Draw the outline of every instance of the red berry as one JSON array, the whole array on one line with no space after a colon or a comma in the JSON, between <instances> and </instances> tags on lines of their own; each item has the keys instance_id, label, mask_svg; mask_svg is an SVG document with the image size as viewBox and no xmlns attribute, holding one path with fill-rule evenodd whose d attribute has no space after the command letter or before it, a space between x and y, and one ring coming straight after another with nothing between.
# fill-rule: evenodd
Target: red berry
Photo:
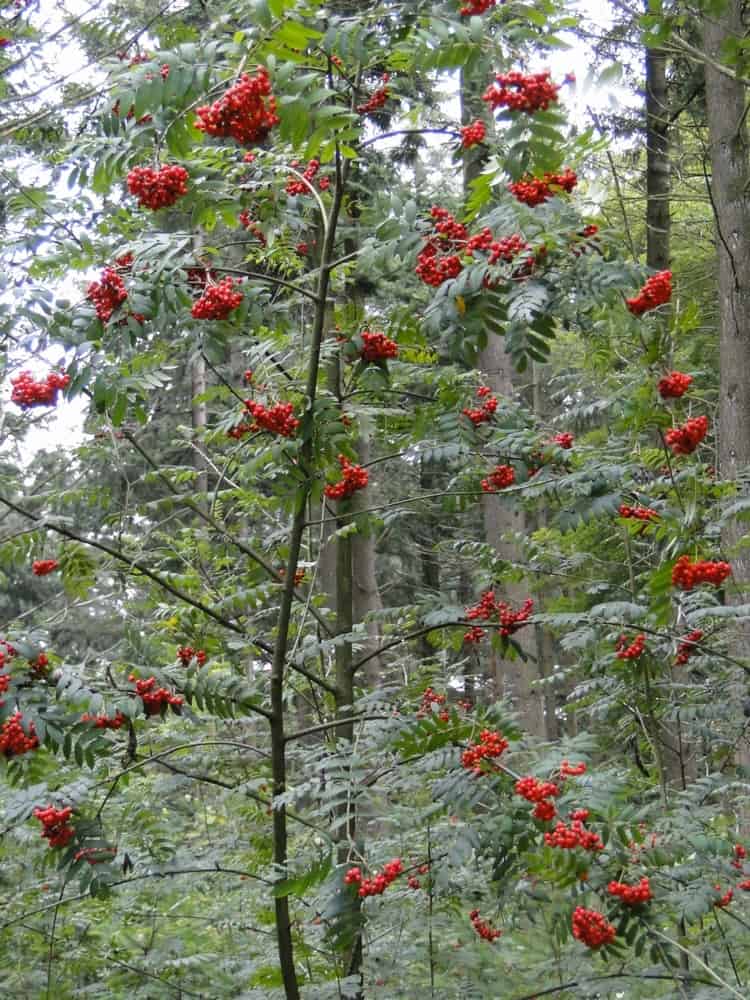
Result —
<instances>
[{"instance_id":1,"label":"red berry","mask_svg":"<svg viewBox=\"0 0 750 1000\"><path fill-rule=\"evenodd\" d=\"M194 126L208 135L222 138L229 137L244 145L262 141L279 121L276 111L276 101L272 94L268 71L261 65L253 76L243 72L239 80L228 89L221 98L209 106L198 107L196 111L197 120Z\"/></svg>"},{"instance_id":2,"label":"red berry","mask_svg":"<svg viewBox=\"0 0 750 1000\"><path fill-rule=\"evenodd\" d=\"M540 110L547 110L551 104L558 101L559 87L551 82L549 71L526 75L518 71L513 71L503 74L498 74L494 83L489 85L482 98L495 110L506 106L509 110L532 114Z\"/></svg>"},{"instance_id":3,"label":"red berry","mask_svg":"<svg viewBox=\"0 0 750 1000\"><path fill-rule=\"evenodd\" d=\"M637 296L626 300L627 307L632 314L638 316L670 301L672 292L671 282L672 278L672 271L665 270L649 277Z\"/></svg>"},{"instance_id":4,"label":"red berry","mask_svg":"<svg viewBox=\"0 0 750 1000\"><path fill-rule=\"evenodd\" d=\"M243 295L241 291L234 291L234 280L230 275L215 284L207 284L202 295L192 306L191 315L197 319L212 319L225 320L232 311L239 307L243 300Z\"/></svg>"},{"instance_id":5,"label":"red berry","mask_svg":"<svg viewBox=\"0 0 750 1000\"><path fill-rule=\"evenodd\" d=\"M129 191L138 198L140 206L149 208L155 211L175 204L178 199L187 193L188 172L185 168L175 165L162 165L158 171L148 167L137 167L130 171L127 177L127 183Z\"/></svg>"}]
</instances>

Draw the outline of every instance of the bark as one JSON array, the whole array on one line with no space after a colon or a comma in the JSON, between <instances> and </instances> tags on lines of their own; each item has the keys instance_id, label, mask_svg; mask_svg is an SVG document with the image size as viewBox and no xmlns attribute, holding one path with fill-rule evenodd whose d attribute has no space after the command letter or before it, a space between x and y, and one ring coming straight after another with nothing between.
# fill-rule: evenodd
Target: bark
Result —
<instances>
[{"instance_id":1,"label":"bark","mask_svg":"<svg viewBox=\"0 0 750 1000\"><path fill-rule=\"evenodd\" d=\"M508 660L492 649L489 662L496 695L508 698L519 714L522 725L530 735L542 738L545 734L543 696L532 691L531 682L538 676L536 660L534 629L527 628L520 631L515 637L527 657L526 661ZM514 534L524 535L526 528L524 514L520 507L514 507L497 496L486 495L481 499L485 538L501 558L516 562L521 555L518 543L502 537ZM477 366L482 376L483 383L491 387L499 397L511 398L515 392L512 361L500 336L490 335L487 345L479 354ZM483 114L484 109L471 82L461 77L462 122L467 123ZM468 197L471 181L480 174L481 162L471 150L464 157L464 193ZM515 607L520 605L528 595L526 587L516 583L505 583L502 589L502 598Z\"/></svg>"},{"instance_id":2,"label":"bark","mask_svg":"<svg viewBox=\"0 0 750 1000\"><path fill-rule=\"evenodd\" d=\"M353 622L362 622L371 614L382 610L383 606L376 574L376 539L373 533L363 534L359 532L351 538ZM380 631L377 621L370 621L365 624L368 637L361 655L369 654L381 644ZM366 663L365 670L366 687L371 688L377 686L381 679L381 665L379 657L374 657ZM360 436L357 445L358 462L366 467L371 457L370 438L365 436ZM352 509L364 509L370 505L371 493L369 488L356 494L352 499Z\"/></svg>"},{"instance_id":3,"label":"bark","mask_svg":"<svg viewBox=\"0 0 750 1000\"><path fill-rule=\"evenodd\" d=\"M667 103L667 84L666 77L667 57L663 50L646 48L646 138L647 160L646 178L647 200L647 265L656 270L669 269L670 255L670 172L668 131L669 125L669 113Z\"/></svg>"},{"instance_id":4,"label":"bark","mask_svg":"<svg viewBox=\"0 0 750 1000\"><path fill-rule=\"evenodd\" d=\"M718 455L721 478L738 481L750 466L750 169L747 121L747 93L743 84L720 72L707 62L705 66L705 83L711 163L711 193L717 237L718 269L720 372ZM704 49L708 59L721 64L725 42L744 37L743 2L731 0L723 10L705 18L703 24ZM729 521L722 536L725 552L732 564L733 584L728 590L728 600L742 603L742 590L750 581L750 550L740 544L747 530L740 522ZM743 658L750 656L750 629L737 627L733 655ZM738 680L731 693L738 726L743 724L742 703L746 694L744 680ZM750 764L746 742L737 759L746 767ZM738 491L747 495L747 485L738 485Z\"/></svg>"},{"instance_id":5,"label":"bark","mask_svg":"<svg viewBox=\"0 0 750 1000\"><path fill-rule=\"evenodd\" d=\"M193 450L193 463L197 473L195 484L198 494L205 500L208 488L207 467L202 451L204 446L203 437L207 423L207 407L205 401L197 401L197 397L204 395L206 390L206 365L202 354L196 354L193 358L191 364L191 405L193 440L197 446Z\"/></svg>"}]
</instances>

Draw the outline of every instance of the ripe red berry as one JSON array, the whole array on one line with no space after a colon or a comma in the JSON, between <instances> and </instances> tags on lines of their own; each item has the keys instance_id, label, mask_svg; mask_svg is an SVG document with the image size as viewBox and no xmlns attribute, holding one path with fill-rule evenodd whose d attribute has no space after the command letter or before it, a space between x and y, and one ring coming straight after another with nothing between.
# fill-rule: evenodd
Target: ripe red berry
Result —
<instances>
[{"instance_id":1,"label":"ripe red berry","mask_svg":"<svg viewBox=\"0 0 750 1000\"><path fill-rule=\"evenodd\" d=\"M28 733L24 727L23 717L20 711L15 711L5 722L0 729L0 752L7 758L24 754L39 747L39 743L33 722L28 723Z\"/></svg>"},{"instance_id":2,"label":"ripe red berry","mask_svg":"<svg viewBox=\"0 0 750 1000\"><path fill-rule=\"evenodd\" d=\"M137 167L130 171L127 177L127 185L130 192L138 198L139 205L155 211L175 204L178 199L187 193L188 171L179 165L162 165L158 171L148 167Z\"/></svg>"},{"instance_id":3,"label":"ripe red berry","mask_svg":"<svg viewBox=\"0 0 750 1000\"><path fill-rule=\"evenodd\" d=\"M655 510L647 507L637 506L631 506L623 504L617 509L620 516L627 519L634 519L646 522L655 520L659 518L659 513Z\"/></svg>"},{"instance_id":4,"label":"ripe red berry","mask_svg":"<svg viewBox=\"0 0 750 1000\"><path fill-rule=\"evenodd\" d=\"M468 149L484 141L486 134L486 127L484 123L481 119L477 119L472 123L460 129L461 135L461 144L463 148Z\"/></svg>"},{"instance_id":5,"label":"ripe red berry","mask_svg":"<svg viewBox=\"0 0 750 1000\"><path fill-rule=\"evenodd\" d=\"M508 185L508 189L518 201L533 207L546 202L562 191L569 193L576 187L578 180L576 173L567 167L561 174L548 172L540 178L527 175L516 182Z\"/></svg>"},{"instance_id":6,"label":"ripe red berry","mask_svg":"<svg viewBox=\"0 0 750 1000\"><path fill-rule=\"evenodd\" d=\"M671 580L673 585L687 591L702 583L708 583L718 588L731 573L731 566L725 561L710 561L706 560L693 563L687 555L682 555L672 568Z\"/></svg>"},{"instance_id":7,"label":"ripe red berry","mask_svg":"<svg viewBox=\"0 0 750 1000\"><path fill-rule=\"evenodd\" d=\"M72 814L72 808L68 807L58 810L51 806L43 809L38 807L33 810L33 814L43 825L41 836L47 839L51 848L65 847L75 835L75 829L67 824Z\"/></svg>"},{"instance_id":8,"label":"ripe red berry","mask_svg":"<svg viewBox=\"0 0 750 1000\"><path fill-rule=\"evenodd\" d=\"M390 79L389 73L384 73L381 78L383 85L371 94L367 101L357 106L357 113L364 116L380 109L387 101L390 96L390 90L387 85Z\"/></svg>"},{"instance_id":9,"label":"ripe red berry","mask_svg":"<svg viewBox=\"0 0 750 1000\"><path fill-rule=\"evenodd\" d=\"M509 747L509 742L498 732L485 729L480 732L479 742L472 744L462 752L461 763L464 768L471 771L476 776L481 776L484 772L481 766L481 761L487 759L493 759L501 755Z\"/></svg>"},{"instance_id":10,"label":"ripe red berry","mask_svg":"<svg viewBox=\"0 0 750 1000\"><path fill-rule=\"evenodd\" d=\"M574 437L572 433L566 432L562 432L555 435L552 440L554 444L557 444L561 449L566 450L572 449L574 441Z\"/></svg>"},{"instance_id":11,"label":"ripe red berry","mask_svg":"<svg viewBox=\"0 0 750 1000\"><path fill-rule=\"evenodd\" d=\"M221 98L209 106L197 107L195 128L211 136L223 138L229 137L244 145L262 141L280 120L276 112L276 102L271 90L270 80L267 69L261 65L254 75L242 73L239 80L228 89Z\"/></svg>"},{"instance_id":12,"label":"ripe red berry","mask_svg":"<svg viewBox=\"0 0 750 1000\"><path fill-rule=\"evenodd\" d=\"M687 391L693 380L693 376L676 371L673 371L659 380L657 388L662 398L679 398Z\"/></svg>"},{"instance_id":13,"label":"ripe red berry","mask_svg":"<svg viewBox=\"0 0 750 1000\"><path fill-rule=\"evenodd\" d=\"M380 332L363 331L360 335L363 345L360 354L361 359L367 362L372 362L390 359L395 359L398 355L398 347L397 343Z\"/></svg>"},{"instance_id":14,"label":"ripe red berry","mask_svg":"<svg viewBox=\"0 0 750 1000\"><path fill-rule=\"evenodd\" d=\"M639 634L629 643L625 634L619 637L616 649L616 658L624 660L631 660L638 659L644 651L645 647L645 635Z\"/></svg>"},{"instance_id":15,"label":"ripe red berry","mask_svg":"<svg viewBox=\"0 0 750 1000\"><path fill-rule=\"evenodd\" d=\"M632 314L639 316L670 301L672 292L671 282L672 278L672 271L665 270L649 277L639 292L637 296L626 300L627 307Z\"/></svg>"},{"instance_id":16,"label":"ripe red berry","mask_svg":"<svg viewBox=\"0 0 750 1000\"><path fill-rule=\"evenodd\" d=\"M482 479L481 484L482 491L488 493L494 493L502 489L509 487L515 483L515 472L512 466L506 465L499 465L484 479Z\"/></svg>"},{"instance_id":17,"label":"ripe red berry","mask_svg":"<svg viewBox=\"0 0 750 1000\"><path fill-rule=\"evenodd\" d=\"M682 455L691 454L705 437L708 430L708 418L703 415L688 420L684 425L668 430L665 435L665 442L675 455Z\"/></svg>"},{"instance_id":18,"label":"ripe red berry","mask_svg":"<svg viewBox=\"0 0 750 1000\"><path fill-rule=\"evenodd\" d=\"M369 473L360 466L352 463L341 453L338 458L344 477L337 483L327 485L324 489L324 495L330 499L338 500L350 497L357 491L367 487L369 480Z\"/></svg>"},{"instance_id":19,"label":"ripe red berry","mask_svg":"<svg viewBox=\"0 0 750 1000\"><path fill-rule=\"evenodd\" d=\"M169 705L177 711L183 703L184 699L180 696L173 694L163 687L155 688L156 682L154 677L136 680L131 674L130 679L135 681L135 694L142 699L146 716L162 714Z\"/></svg>"},{"instance_id":20,"label":"ripe red berry","mask_svg":"<svg viewBox=\"0 0 750 1000\"><path fill-rule=\"evenodd\" d=\"M609 894L620 898L625 905L632 906L640 905L649 901L653 898L648 877L642 877L637 885L633 886L617 881L611 881L608 885L608 890Z\"/></svg>"},{"instance_id":21,"label":"ripe red berry","mask_svg":"<svg viewBox=\"0 0 750 1000\"><path fill-rule=\"evenodd\" d=\"M615 927L609 923L601 913L578 906L574 911L572 917L572 928L573 936L591 949L596 950L611 943L615 938L616 934Z\"/></svg>"},{"instance_id":22,"label":"ripe red berry","mask_svg":"<svg viewBox=\"0 0 750 1000\"><path fill-rule=\"evenodd\" d=\"M111 267L106 267L102 273L101 281L90 283L87 290L86 297L94 306L97 316L102 323L107 323L115 310L119 308L128 297L123 280L118 271Z\"/></svg>"},{"instance_id":23,"label":"ripe red berry","mask_svg":"<svg viewBox=\"0 0 750 1000\"><path fill-rule=\"evenodd\" d=\"M498 929L493 928L489 922L481 919L480 914L478 910L473 910L469 915L470 920L477 934L483 939L491 942L502 936L502 931Z\"/></svg>"},{"instance_id":24,"label":"ripe red berry","mask_svg":"<svg viewBox=\"0 0 750 1000\"><path fill-rule=\"evenodd\" d=\"M689 632L687 636L679 642L675 659L675 665L683 665L688 662L691 656L696 650L696 645L703 637L704 633L700 629L696 629Z\"/></svg>"},{"instance_id":25,"label":"ripe red berry","mask_svg":"<svg viewBox=\"0 0 750 1000\"><path fill-rule=\"evenodd\" d=\"M494 83L489 86L482 97L495 110L506 107L510 110L531 114L541 110L547 110L551 104L558 101L559 87L551 82L549 70L533 74L524 74L518 71L513 71L503 74L498 74Z\"/></svg>"},{"instance_id":26,"label":"ripe red berry","mask_svg":"<svg viewBox=\"0 0 750 1000\"><path fill-rule=\"evenodd\" d=\"M70 382L70 375L53 372L49 373L43 381L36 381L29 371L23 371L11 379L12 387L11 401L17 404L24 410L38 406L52 406L56 405L59 390L66 388Z\"/></svg>"},{"instance_id":27,"label":"ripe red berry","mask_svg":"<svg viewBox=\"0 0 750 1000\"><path fill-rule=\"evenodd\" d=\"M47 560L37 560L32 563L32 573L37 576L42 576L50 574L58 568L59 562L54 559L49 559Z\"/></svg>"},{"instance_id":28,"label":"ripe red berry","mask_svg":"<svg viewBox=\"0 0 750 1000\"><path fill-rule=\"evenodd\" d=\"M234 290L234 280L230 275L215 284L207 284L202 295L192 306L191 315L197 319L225 320L232 311L239 307L243 300L243 292Z\"/></svg>"}]
</instances>

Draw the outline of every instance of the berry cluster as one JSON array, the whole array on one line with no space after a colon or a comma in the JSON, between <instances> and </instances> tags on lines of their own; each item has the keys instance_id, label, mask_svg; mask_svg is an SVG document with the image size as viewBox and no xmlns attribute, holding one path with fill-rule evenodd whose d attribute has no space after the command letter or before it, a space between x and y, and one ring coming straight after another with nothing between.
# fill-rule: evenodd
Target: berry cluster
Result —
<instances>
[{"instance_id":1,"label":"berry cluster","mask_svg":"<svg viewBox=\"0 0 750 1000\"><path fill-rule=\"evenodd\" d=\"M446 702L446 695L434 691L430 685L423 692L419 708L416 713L416 718L423 718L427 715L432 714L432 705L444 706ZM449 714L446 709L442 709L438 714L441 719L445 716L445 722L449 718Z\"/></svg>"},{"instance_id":2,"label":"berry cluster","mask_svg":"<svg viewBox=\"0 0 750 1000\"><path fill-rule=\"evenodd\" d=\"M729 863L735 868L740 871L743 871L743 863L747 856L746 848L740 844L736 844L734 847L734 859Z\"/></svg>"},{"instance_id":3,"label":"berry cluster","mask_svg":"<svg viewBox=\"0 0 750 1000\"><path fill-rule=\"evenodd\" d=\"M433 220L434 235L427 237L425 245L418 255L415 273L424 283L436 288L445 281L457 277L463 268L457 252L465 249L468 238L468 232L465 226L455 220L451 213L439 206L432 206L430 214Z\"/></svg>"},{"instance_id":4,"label":"berry cluster","mask_svg":"<svg viewBox=\"0 0 750 1000\"><path fill-rule=\"evenodd\" d=\"M476 605L466 609L466 617L470 620L482 619L489 620L497 616L500 627L499 632L502 637L508 637L513 634L526 624L533 611L534 605L533 599L527 598L519 610L515 611L505 602L496 600L493 589L484 593ZM478 627L473 627L464 637L465 642L479 642L484 636L484 631Z\"/></svg>"},{"instance_id":5,"label":"berry cluster","mask_svg":"<svg viewBox=\"0 0 750 1000\"><path fill-rule=\"evenodd\" d=\"M118 710L115 715L111 717L104 713L96 715L85 713L81 716L81 722L93 722L95 728L119 730L125 723L127 718Z\"/></svg>"},{"instance_id":6,"label":"berry cluster","mask_svg":"<svg viewBox=\"0 0 750 1000\"><path fill-rule=\"evenodd\" d=\"M307 194L314 179L320 168L320 161L316 159L311 159L308 163L302 175L304 180L298 178L294 176L290 176L287 181L285 188L286 193L292 196L297 196ZM296 160L291 163L292 168L296 169L301 165Z\"/></svg>"},{"instance_id":7,"label":"berry cluster","mask_svg":"<svg viewBox=\"0 0 750 1000\"><path fill-rule=\"evenodd\" d=\"M29 660L29 668L32 679L36 679L45 678L49 671L49 659L46 653L42 652L33 660Z\"/></svg>"},{"instance_id":8,"label":"berry cluster","mask_svg":"<svg viewBox=\"0 0 750 1000\"><path fill-rule=\"evenodd\" d=\"M659 518L659 513L655 510L647 507L637 506L630 506L622 503L619 508L618 512L621 517L628 519L634 519L642 521L652 521Z\"/></svg>"},{"instance_id":9,"label":"berry cluster","mask_svg":"<svg viewBox=\"0 0 750 1000\"><path fill-rule=\"evenodd\" d=\"M343 477L339 482L327 485L324 489L325 496L333 500L337 500L349 498L357 491L367 487L369 480L369 473L359 465L351 463L344 454L339 454L338 459L342 471Z\"/></svg>"},{"instance_id":10,"label":"berry cluster","mask_svg":"<svg viewBox=\"0 0 750 1000\"><path fill-rule=\"evenodd\" d=\"M177 650L177 657L181 662L183 666L188 666L194 657L200 668L206 663L207 655L202 649L196 650L189 646L180 646Z\"/></svg>"},{"instance_id":11,"label":"berry cluster","mask_svg":"<svg viewBox=\"0 0 750 1000\"><path fill-rule=\"evenodd\" d=\"M515 785L515 793L536 804L532 814L534 818L545 822L553 819L556 814L556 808L551 799L560 794L560 789L558 785L552 782L539 780L531 776L527 776L518 780Z\"/></svg>"},{"instance_id":12,"label":"berry cluster","mask_svg":"<svg viewBox=\"0 0 750 1000\"><path fill-rule=\"evenodd\" d=\"M692 563L688 555L682 555L672 568L671 579L672 585L687 591L692 590L697 584L708 583L718 588L731 573L731 567L728 562L703 560Z\"/></svg>"},{"instance_id":13,"label":"berry cluster","mask_svg":"<svg viewBox=\"0 0 750 1000\"><path fill-rule=\"evenodd\" d=\"M468 149L483 142L486 135L486 127L484 123L480 118L469 125L461 127L461 144L463 148Z\"/></svg>"},{"instance_id":14,"label":"berry cluster","mask_svg":"<svg viewBox=\"0 0 750 1000\"><path fill-rule=\"evenodd\" d=\"M572 433L568 432L560 432L552 437L552 442L564 450L568 450L572 449L574 441L574 437Z\"/></svg>"},{"instance_id":15,"label":"berry cluster","mask_svg":"<svg viewBox=\"0 0 750 1000\"><path fill-rule=\"evenodd\" d=\"M252 400L245 400L245 409L253 418L253 424L241 424L234 431L244 428L243 433L261 431L265 431L284 437L289 437L293 436L300 422L294 415L293 403L278 402L269 407ZM231 436L242 436L235 433Z\"/></svg>"},{"instance_id":16,"label":"berry cluster","mask_svg":"<svg viewBox=\"0 0 750 1000\"><path fill-rule=\"evenodd\" d=\"M158 171L148 167L136 167L127 174L127 189L138 198L139 205L155 211L175 204L179 198L187 194L188 171L179 165L163 165Z\"/></svg>"},{"instance_id":17,"label":"berry cluster","mask_svg":"<svg viewBox=\"0 0 750 1000\"><path fill-rule=\"evenodd\" d=\"M7 758L24 754L39 747L39 743L33 722L28 724L28 736L24 728L22 715L20 711L16 711L5 722L0 730L0 752Z\"/></svg>"},{"instance_id":18,"label":"berry cluster","mask_svg":"<svg viewBox=\"0 0 750 1000\"><path fill-rule=\"evenodd\" d=\"M460 9L460 15L465 16L480 15L493 8L496 4L497 0L468 0Z\"/></svg>"},{"instance_id":19,"label":"berry cluster","mask_svg":"<svg viewBox=\"0 0 750 1000\"><path fill-rule=\"evenodd\" d=\"M52 805L44 809L38 807L33 810L33 814L43 825L41 836L47 839L51 848L65 847L75 835L75 829L67 824L72 814L72 807L66 807L58 811Z\"/></svg>"},{"instance_id":20,"label":"berry cluster","mask_svg":"<svg viewBox=\"0 0 750 1000\"><path fill-rule=\"evenodd\" d=\"M725 908L731 903L733 896L733 889L729 888L725 893L715 900L713 905L718 908ZM713 888L719 893L721 893L721 886L717 883Z\"/></svg>"},{"instance_id":21,"label":"berry cluster","mask_svg":"<svg viewBox=\"0 0 750 1000\"><path fill-rule=\"evenodd\" d=\"M486 227L473 236L469 236L466 227L460 223L445 209L439 206L433 206L430 213L433 220L434 233L425 237L425 245L418 255L415 273L424 283L437 288L445 281L458 276L463 268L460 253L470 257L478 250L489 252L488 261L492 266L500 261L510 263L523 251L530 249L530 245L517 233L499 240L494 240L490 229ZM533 267L536 258L530 254L518 275L527 274ZM485 282L488 286L491 282L488 277Z\"/></svg>"},{"instance_id":22,"label":"berry cluster","mask_svg":"<svg viewBox=\"0 0 750 1000\"><path fill-rule=\"evenodd\" d=\"M708 430L708 418L703 415L698 417L689 419L684 425L668 430L665 435L665 442L675 455L684 455L691 454L705 437Z\"/></svg>"},{"instance_id":23,"label":"berry cluster","mask_svg":"<svg viewBox=\"0 0 750 1000\"><path fill-rule=\"evenodd\" d=\"M359 115L368 115L384 106L390 95L390 91L387 85L391 76L387 73L383 73L381 79L383 85L371 94L367 101L357 106L356 110Z\"/></svg>"},{"instance_id":24,"label":"berry cluster","mask_svg":"<svg viewBox=\"0 0 750 1000\"><path fill-rule=\"evenodd\" d=\"M109 321L114 311L129 298L122 279L118 271L111 267L106 267L102 273L101 280L90 283L87 290L86 297L94 306L97 316L103 324Z\"/></svg>"},{"instance_id":25,"label":"berry cluster","mask_svg":"<svg viewBox=\"0 0 750 1000\"><path fill-rule=\"evenodd\" d=\"M234 290L234 280L231 276L227 276L215 284L206 285L202 295L192 306L191 315L196 319L225 320L232 311L239 307L243 300L243 292Z\"/></svg>"},{"instance_id":26,"label":"berry cluster","mask_svg":"<svg viewBox=\"0 0 750 1000\"><path fill-rule=\"evenodd\" d=\"M498 929L493 928L491 924L481 919L479 910L470 911L469 917L476 933L483 939L491 942L502 936L502 931ZM491 1L494 5L494 0Z\"/></svg>"},{"instance_id":27,"label":"berry cluster","mask_svg":"<svg viewBox=\"0 0 750 1000\"><path fill-rule=\"evenodd\" d=\"M500 261L506 263L510 263L521 253L531 248L529 244L518 234L511 234L513 235L492 242L490 246L489 264L493 265ZM525 267L530 267L534 261L534 257L530 255L526 260Z\"/></svg>"},{"instance_id":28,"label":"berry cluster","mask_svg":"<svg viewBox=\"0 0 750 1000\"><path fill-rule=\"evenodd\" d=\"M208 135L222 138L229 137L244 145L262 141L279 121L276 111L276 101L271 92L270 78L265 67L259 67L254 75L243 73L238 81L230 87L220 99L211 105L197 108L195 127Z\"/></svg>"},{"instance_id":29,"label":"berry cluster","mask_svg":"<svg viewBox=\"0 0 750 1000\"><path fill-rule=\"evenodd\" d=\"M678 643L675 661L675 665L683 665L687 663L692 655L696 651L695 646L703 637L704 633L699 629L695 629L688 633L686 637Z\"/></svg>"},{"instance_id":30,"label":"berry cluster","mask_svg":"<svg viewBox=\"0 0 750 1000\"><path fill-rule=\"evenodd\" d=\"M639 658L645 650L645 635L639 634L630 642L624 634L619 637L616 648L616 658L623 660L633 660Z\"/></svg>"},{"instance_id":31,"label":"berry cluster","mask_svg":"<svg viewBox=\"0 0 750 1000\"><path fill-rule=\"evenodd\" d=\"M566 758L561 763L559 771L561 778L579 776L585 774L588 766L583 762L573 765L572 766Z\"/></svg>"},{"instance_id":32,"label":"berry cluster","mask_svg":"<svg viewBox=\"0 0 750 1000\"><path fill-rule=\"evenodd\" d=\"M616 934L615 927L609 923L602 913L577 906L572 915L572 928L573 936L591 949L596 950L611 943L615 938Z\"/></svg>"},{"instance_id":33,"label":"berry cluster","mask_svg":"<svg viewBox=\"0 0 750 1000\"><path fill-rule=\"evenodd\" d=\"M29 371L23 371L11 379L12 388L11 401L26 409L37 406L54 406L57 401L58 391L67 387L70 382L70 376L53 372L49 373L43 381L36 381Z\"/></svg>"},{"instance_id":34,"label":"berry cluster","mask_svg":"<svg viewBox=\"0 0 750 1000\"><path fill-rule=\"evenodd\" d=\"M464 768L471 771L477 776L482 775L481 760L499 757L509 747L509 742L498 732L485 729L480 732L479 743L471 744L463 751L461 757L461 763Z\"/></svg>"},{"instance_id":35,"label":"berry cluster","mask_svg":"<svg viewBox=\"0 0 750 1000\"><path fill-rule=\"evenodd\" d=\"M509 487L515 483L515 472L512 466L506 465L497 465L487 478L481 480L481 487L483 492L488 493L494 493L502 489Z\"/></svg>"},{"instance_id":36,"label":"berry cluster","mask_svg":"<svg viewBox=\"0 0 750 1000\"><path fill-rule=\"evenodd\" d=\"M480 386L476 393L477 397L482 401L481 407L471 408L467 407L462 410L462 414L468 418L475 427L492 419L497 408L498 402L497 398L492 394L492 390L486 386Z\"/></svg>"},{"instance_id":37,"label":"berry cluster","mask_svg":"<svg viewBox=\"0 0 750 1000\"><path fill-rule=\"evenodd\" d=\"M151 716L162 714L168 706L178 709L183 703L183 697L173 694L163 687L155 688L156 681L154 677L136 680L133 674L128 677L131 682L135 681L135 693L143 702L146 715Z\"/></svg>"},{"instance_id":38,"label":"berry cluster","mask_svg":"<svg viewBox=\"0 0 750 1000\"><path fill-rule=\"evenodd\" d=\"M545 843L549 846L570 850L580 847L585 850L594 851L604 850L604 845L598 833L585 829L583 824L586 820L572 818L576 814L571 814L571 823L568 827L562 820L558 822L554 830L544 834ZM585 810L576 812L580 817Z\"/></svg>"},{"instance_id":39,"label":"berry cluster","mask_svg":"<svg viewBox=\"0 0 750 1000\"><path fill-rule=\"evenodd\" d=\"M626 306L632 314L639 316L670 301L672 292L671 282L672 278L672 271L665 270L649 277L639 292L637 296L626 300Z\"/></svg>"},{"instance_id":40,"label":"berry cluster","mask_svg":"<svg viewBox=\"0 0 750 1000\"><path fill-rule=\"evenodd\" d=\"M608 891L611 895L620 897L622 902L629 906L636 906L647 902L653 898L648 877L644 876L640 880L638 884L633 886L617 881L611 881L608 885Z\"/></svg>"},{"instance_id":41,"label":"berry cluster","mask_svg":"<svg viewBox=\"0 0 750 1000\"><path fill-rule=\"evenodd\" d=\"M531 776L527 776L518 780L514 787L514 792L527 800L534 803L540 802L544 799L557 796L561 793L559 786L553 782L547 781L541 781L535 777Z\"/></svg>"},{"instance_id":42,"label":"berry cluster","mask_svg":"<svg viewBox=\"0 0 750 1000\"><path fill-rule=\"evenodd\" d=\"M558 101L559 87L551 82L549 70L533 74L524 74L518 71L513 71L503 74L498 74L494 83L489 86L482 97L495 110L506 106L510 110L532 114L540 110L547 110L551 104Z\"/></svg>"},{"instance_id":43,"label":"berry cluster","mask_svg":"<svg viewBox=\"0 0 750 1000\"><path fill-rule=\"evenodd\" d=\"M345 884L359 884L358 894L360 898L382 894L385 890L397 877L403 873L403 865L401 859L396 858L384 865L382 873L377 873L370 879L362 877L361 870L357 867L348 870L344 878Z\"/></svg>"},{"instance_id":44,"label":"berry cluster","mask_svg":"<svg viewBox=\"0 0 750 1000\"><path fill-rule=\"evenodd\" d=\"M679 398L687 391L693 380L693 376L676 371L673 371L660 379L657 386L659 394L663 398Z\"/></svg>"},{"instance_id":45,"label":"berry cluster","mask_svg":"<svg viewBox=\"0 0 750 1000\"><path fill-rule=\"evenodd\" d=\"M568 168L561 174L548 172L540 178L526 175L516 182L508 185L508 189L519 202L534 207L546 202L556 195L560 191L571 192L576 187L578 180L576 173Z\"/></svg>"},{"instance_id":46,"label":"berry cluster","mask_svg":"<svg viewBox=\"0 0 750 1000\"><path fill-rule=\"evenodd\" d=\"M374 362L389 359L395 359L398 355L398 344L381 332L376 332L364 331L360 334L363 345L360 354L361 359L366 362Z\"/></svg>"},{"instance_id":47,"label":"berry cluster","mask_svg":"<svg viewBox=\"0 0 750 1000\"><path fill-rule=\"evenodd\" d=\"M243 210L238 217L239 223L264 246L267 244L267 239L258 222L251 218L249 210Z\"/></svg>"},{"instance_id":48,"label":"berry cluster","mask_svg":"<svg viewBox=\"0 0 750 1000\"><path fill-rule=\"evenodd\" d=\"M48 559L46 560L37 560L32 563L32 571L34 575L39 576L47 575L55 571L59 565L58 561L54 559Z\"/></svg>"}]
</instances>

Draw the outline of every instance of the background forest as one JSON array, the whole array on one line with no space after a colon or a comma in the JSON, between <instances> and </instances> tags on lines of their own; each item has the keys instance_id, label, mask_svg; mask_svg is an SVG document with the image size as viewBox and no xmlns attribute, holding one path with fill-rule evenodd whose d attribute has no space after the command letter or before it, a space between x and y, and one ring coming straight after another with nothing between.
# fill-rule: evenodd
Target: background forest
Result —
<instances>
[{"instance_id":1,"label":"background forest","mask_svg":"<svg viewBox=\"0 0 750 1000\"><path fill-rule=\"evenodd\" d=\"M122 0L0 0L0 885L0 963L4 993L17 998L488 998L746 998L750 993L750 690L750 548L750 209L748 12L739 0L588 4L483 0Z\"/></svg>"}]
</instances>

